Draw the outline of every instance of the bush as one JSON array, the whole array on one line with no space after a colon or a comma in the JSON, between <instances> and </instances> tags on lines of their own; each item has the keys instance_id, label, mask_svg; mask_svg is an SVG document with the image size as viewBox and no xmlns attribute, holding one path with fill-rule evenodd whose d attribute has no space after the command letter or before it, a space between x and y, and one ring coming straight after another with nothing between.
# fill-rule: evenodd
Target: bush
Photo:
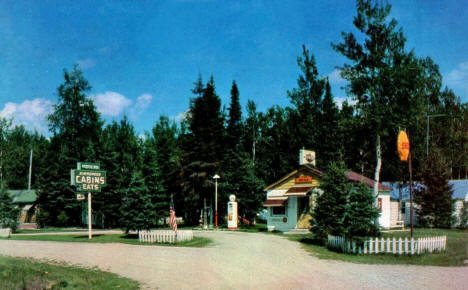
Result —
<instances>
[{"instance_id":1,"label":"bush","mask_svg":"<svg viewBox=\"0 0 468 290\"><path fill-rule=\"evenodd\" d=\"M11 228L12 232L16 230L18 225L18 218L20 210L14 205L12 199L8 193L8 192L4 186L1 186L0 193L0 228Z\"/></svg>"}]
</instances>

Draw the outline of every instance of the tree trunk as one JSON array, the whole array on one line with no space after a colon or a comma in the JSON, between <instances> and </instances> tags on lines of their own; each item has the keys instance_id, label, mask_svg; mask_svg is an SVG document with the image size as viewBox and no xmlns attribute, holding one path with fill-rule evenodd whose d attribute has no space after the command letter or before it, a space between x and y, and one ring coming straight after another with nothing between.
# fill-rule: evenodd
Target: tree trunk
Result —
<instances>
[{"instance_id":1,"label":"tree trunk","mask_svg":"<svg viewBox=\"0 0 468 290\"><path fill-rule=\"evenodd\" d=\"M374 185L374 196L377 197L379 192L378 190L378 186L380 179L380 175L382 159L381 152L381 143L380 136L381 135L377 134L376 143L376 165L374 179L375 180Z\"/></svg>"}]
</instances>

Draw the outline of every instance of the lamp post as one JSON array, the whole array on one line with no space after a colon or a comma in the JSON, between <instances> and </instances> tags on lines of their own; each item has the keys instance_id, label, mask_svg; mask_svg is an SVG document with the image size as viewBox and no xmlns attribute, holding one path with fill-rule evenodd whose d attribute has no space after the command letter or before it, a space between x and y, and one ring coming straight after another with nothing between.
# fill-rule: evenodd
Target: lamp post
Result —
<instances>
[{"instance_id":1,"label":"lamp post","mask_svg":"<svg viewBox=\"0 0 468 290\"><path fill-rule=\"evenodd\" d=\"M217 200L217 193L218 179L221 177L217 174L216 173L213 177L214 180L215 178L215 226L217 230L218 228L218 219Z\"/></svg>"},{"instance_id":2,"label":"lamp post","mask_svg":"<svg viewBox=\"0 0 468 290\"><path fill-rule=\"evenodd\" d=\"M426 156L428 156L429 150L429 137L430 125L429 118L432 117L438 117L447 116L444 114L436 114L432 115L427 115L427 122L426 143Z\"/></svg>"}]
</instances>

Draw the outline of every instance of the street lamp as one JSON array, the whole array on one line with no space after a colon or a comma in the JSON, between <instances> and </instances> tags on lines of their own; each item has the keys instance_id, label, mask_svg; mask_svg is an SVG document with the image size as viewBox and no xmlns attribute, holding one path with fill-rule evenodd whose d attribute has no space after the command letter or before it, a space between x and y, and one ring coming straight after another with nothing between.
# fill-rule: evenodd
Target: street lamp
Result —
<instances>
[{"instance_id":1,"label":"street lamp","mask_svg":"<svg viewBox=\"0 0 468 290\"><path fill-rule=\"evenodd\" d=\"M435 114L433 115L427 115L427 124L426 141L426 156L428 156L429 146L429 133L430 127L429 118L432 117L437 117L448 116L444 114Z\"/></svg>"},{"instance_id":2,"label":"street lamp","mask_svg":"<svg viewBox=\"0 0 468 290\"><path fill-rule=\"evenodd\" d=\"M218 179L221 177L217 174L216 173L213 177L214 180L215 178L215 226L217 230L218 228L218 219L217 202L217 193Z\"/></svg>"}]
</instances>

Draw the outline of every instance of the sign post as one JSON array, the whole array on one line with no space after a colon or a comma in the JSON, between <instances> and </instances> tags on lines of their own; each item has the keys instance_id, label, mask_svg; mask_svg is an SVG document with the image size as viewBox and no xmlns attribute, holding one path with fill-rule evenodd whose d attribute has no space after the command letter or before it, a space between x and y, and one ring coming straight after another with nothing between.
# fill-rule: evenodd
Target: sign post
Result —
<instances>
[{"instance_id":1,"label":"sign post","mask_svg":"<svg viewBox=\"0 0 468 290\"><path fill-rule=\"evenodd\" d=\"M89 239L92 239L92 192L100 192L102 187L102 186L106 185L107 178L106 175L106 171L100 169L99 163L95 163L77 162L77 169L71 169L71 185L77 186L79 190L88 191L88 233ZM84 194L78 194L77 197L78 200L84 200Z\"/></svg>"},{"instance_id":2,"label":"sign post","mask_svg":"<svg viewBox=\"0 0 468 290\"><path fill-rule=\"evenodd\" d=\"M413 195L412 182L413 184L412 177L412 163L410 147L410 142L408 137L405 131L400 131L398 136L397 143L397 148L399 156L401 161L404 162L408 161L409 168L410 182L409 186L410 188L410 216L411 234L411 238L413 238L414 231L413 212Z\"/></svg>"}]
</instances>

